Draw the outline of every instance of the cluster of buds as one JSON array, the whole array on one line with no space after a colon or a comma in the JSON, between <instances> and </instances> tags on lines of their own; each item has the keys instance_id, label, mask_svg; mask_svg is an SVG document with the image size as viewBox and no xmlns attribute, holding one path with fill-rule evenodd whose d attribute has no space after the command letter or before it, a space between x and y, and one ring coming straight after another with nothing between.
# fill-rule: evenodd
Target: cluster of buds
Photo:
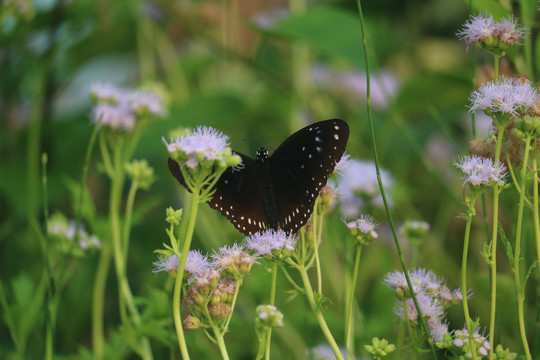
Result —
<instances>
[{"instance_id":1,"label":"cluster of buds","mask_svg":"<svg viewBox=\"0 0 540 360\"><path fill-rule=\"evenodd\" d=\"M259 328L264 328L283 327L283 315L275 306L271 305L259 305L256 309L257 316L256 321L256 326Z\"/></svg>"},{"instance_id":2,"label":"cluster of buds","mask_svg":"<svg viewBox=\"0 0 540 360\"><path fill-rule=\"evenodd\" d=\"M126 172L132 179L134 183L136 183L139 188L146 190L148 190L153 182L155 181L154 169L148 165L148 161L144 160L134 160L131 162L126 164L125 167Z\"/></svg>"},{"instance_id":3,"label":"cluster of buds","mask_svg":"<svg viewBox=\"0 0 540 360\"><path fill-rule=\"evenodd\" d=\"M77 226L75 221L69 220L61 213L55 213L48 221L48 225L49 233L54 240L56 240L55 244L60 253L67 254L80 257L84 255L87 250L97 249L101 247L101 243L97 236L88 234L82 225Z\"/></svg>"},{"instance_id":4,"label":"cluster of buds","mask_svg":"<svg viewBox=\"0 0 540 360\"><path fill-rule=\"evenodd\" d=\"M366 215L361 215L358 219L351 222L345 223L350 232L352 236L356 238L359 243L364 246L370 244L373 240L378 238L378 235L375 229L377 225L371 217Z\"/></svg>"},{"instance_id":5,"label":"cluster of buds","mask_svg":"<svg viewBox=\"0 0 540 360\"><path fill-rule=\"evenodd\" d=\"M400 228L400 232L403 237L407 239L410 243L415 244L419 244L424 238L427 234L430 229L430 225L426 222L422 221L414 221L410 220L405 222Z\"/></svg>"},{"instance_id":6,"label":"cluster of buds","mask_svg":"<svg viewBox=\"0 0 540 360\"><path fill-rule=\"evenodd\" d=\"M366 345L364 346L367 351L372 359L380 360L386 357L390 354L395 351L396 347L395 345L390 343L385 338L381 339L374 337L371 345Z\"/></svg>"}]
</instances>

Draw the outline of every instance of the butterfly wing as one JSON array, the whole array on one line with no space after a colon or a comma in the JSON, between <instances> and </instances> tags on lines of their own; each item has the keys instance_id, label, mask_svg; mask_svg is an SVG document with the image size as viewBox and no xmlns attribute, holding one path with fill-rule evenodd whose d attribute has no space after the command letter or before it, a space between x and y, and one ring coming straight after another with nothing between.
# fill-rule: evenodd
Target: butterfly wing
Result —
<instances>
[{"instance_id":1,"label":"butterfly wing","mask_svg":"<svg viewBox=\"0 0 540 360\"><path fill-rule=\"evenodd\" d=\"M230 221L234 225L237 230L246 235L249 235L262 230L266 229L266 221L262 201L262 188L257 174L255 161L242 153L234 152L242 158L242 166L238 166L233 168L227 168L218 181L215 186L215 191L211 200L208 201L209 206L218 211ZM185 181L181 172L179 164L175 161L169 158L168 164L171 172L181 185L187 189Z\"/></svg>"},{"instance_id":2,"label":"butterfly wing","mask_svg":"<svg viewBox=\"0 0 540 360\"><path fill-rule=\"evenodd\" d=\"M271 177L278 206L278 223L280 228L287 232L296 232L306 223L312 213L314 204L321 188L326 185L328 177L333 171L337 162L341 159L347 143L349 134L349 128L346 122L338 119L332 119L310 125L298 131L285 140L275 151L270 158L271 168Z\"/></svg>"}]
</instances>

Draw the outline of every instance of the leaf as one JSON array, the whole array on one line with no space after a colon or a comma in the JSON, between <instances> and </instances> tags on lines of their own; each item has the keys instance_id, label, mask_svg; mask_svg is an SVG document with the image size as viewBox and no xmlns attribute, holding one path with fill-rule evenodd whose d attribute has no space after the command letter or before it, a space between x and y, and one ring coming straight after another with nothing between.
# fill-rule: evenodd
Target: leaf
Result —
<instances>
[{"instance_id":1,"label":"leaf","mask_svg":"<svg viewBox=\"0 0 540 360\"><path fill-rule=\"evenodd\" d=\"M510 263L513 269L514 260L514 257L512 248L510 243L507 238L501 225L498 222L498 230L501 240L503 243L505 247L507 256L508 256ZM516 268L512 270L516 271Z\"/></svg>"},{"instance_id":2,"label":"leaf","mask_svg":"<svg viewBox=\"0 0 540 360\"><path fill-rule=\"evenodd\" d=\"M538 260L536 260L530 265L525 277L524 277L523 281L521 285L521 293L524 294L524 291L525 285L529 278L533 270L536 266L538 264Z\"/></svg>"},{"instance_id":3,"label":"leaf","mask_svg":"<svg viewBox=\"0 0 540 360\"><path fill-rule=\"evenodd\" d=\"M320 51L324 54L343 58L360 67L363 66L364 53L361 38L361 27L358 17L350 13L330 7L317 7L300 15L289 17L277 23L273 29L268 32L273 34L302 42Z\"/></svg>"},{"instance_id":4,"label":"leaf","mask_svg":"<svg viewBox=\"0 0 540 360\"><path fill-rule=\"evenodd\" d=\"M496 21L504 17L510 16L512 14L509 10L502 6L500 2L493 0L473 0L472 5L473 13L480 13L492 15Z\"/></svg>"}]
</instances>

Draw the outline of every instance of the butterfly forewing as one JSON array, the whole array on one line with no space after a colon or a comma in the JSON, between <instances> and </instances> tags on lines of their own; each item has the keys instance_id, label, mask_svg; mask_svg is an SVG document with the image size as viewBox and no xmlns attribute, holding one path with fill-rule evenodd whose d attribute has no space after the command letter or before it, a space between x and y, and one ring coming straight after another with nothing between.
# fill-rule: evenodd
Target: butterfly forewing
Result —
<instances>
[{"instance_id":1,"label":"butterfly forewing","mask_svg":"<svg viewBox=\"0 0 540 360\"><path fill-rule=\"evenodd\" d=\"M336 119L319 122L302 129L289 137L270 157L272 172L271 176L274 183L274 190L279 209L279 227L288 232L296 232L306 223L312 213L314 204L321 188L326 185L328 177L333 171L336 164L344 153L349 134L348 124L341 120Z\"/></svg>"}]
</instances>

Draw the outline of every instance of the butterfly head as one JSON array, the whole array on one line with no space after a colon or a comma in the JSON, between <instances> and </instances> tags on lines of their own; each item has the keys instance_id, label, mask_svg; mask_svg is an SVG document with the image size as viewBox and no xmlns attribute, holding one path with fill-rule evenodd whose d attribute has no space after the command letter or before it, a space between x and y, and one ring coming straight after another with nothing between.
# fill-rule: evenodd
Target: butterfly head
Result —
<instances>
[{"instance_id":1,"label":"butterfly head","mask_svg":"<svg viewBox=\"0 0 540 360\"><path fill-rule=\"evenodd\" d=\"M262 163L266 162L269 158L268 151L268 149L262 147L258 149L256 155L256 160L258 163Z\"/></svg>"}]
</instances>

